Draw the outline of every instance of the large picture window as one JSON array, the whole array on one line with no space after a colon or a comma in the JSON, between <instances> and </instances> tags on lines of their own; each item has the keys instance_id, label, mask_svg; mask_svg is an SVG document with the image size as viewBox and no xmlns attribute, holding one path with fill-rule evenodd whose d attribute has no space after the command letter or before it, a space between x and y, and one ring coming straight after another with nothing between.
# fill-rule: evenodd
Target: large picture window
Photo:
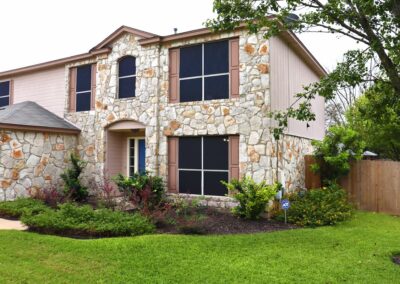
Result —
<instances>
[{"instance_id":1,"label":"large picture window","mask_svg":"<svg viewBox=\"0 0 400 284\"><path fill-rule=\"evenodd\" d=\"M0 107L4 107L9 105L10 103L10 81L2 81L4 82L0 82Z\"/></svg>"},{"instance_id":2,"label":"large picture window","mask_svg":"<svg viewBox=\"0 0 400 284\"><path fill-rule=\"evenodd\" d=\"M135 97L136 74L136 58L131 56L127 56L120 59L118 67L119 72L118 74L119 78L118 95L119 98L126 98Z\"/></svg>"},{"instance_id":3,"label":"large picture window","mask_svg":"<svg viewBox=\"0 0 400 284\"><path fill-rule=\"evenodd\" d=\"M214 42L198 45L180 48L179 80L180 98L181 102L197 101L229 98L229 82L230 78L229 67L229 40Z\"/></svg>"},{"instance_id":4,"label":"large picture window","mask_svg":"<svg viewBox=\"0 0 400 284\"><path fill-rule=\"evenodd\" d=\"M227 192L226 188L221 184L220 180L228 181L229 175L229 140L228 136L206 136L202 137L179 137L179 160L178 164L179 188L179 192L184 193L203 195L209 195L224 196Z\"/></svg>"},{"instance_id":5,"label":"large picture window","mask_svg":"<svg viewBox=\"0 0 400 284\"><path fill-rule=\"evenodd\" d=\"M83 65L85 66L81 66L77 67L76 88L76 110L77 112L82 111L88 111L91 109L92 85L91 87L92 75L92 66L90 65Z\"/></svg>"}]
</instances>

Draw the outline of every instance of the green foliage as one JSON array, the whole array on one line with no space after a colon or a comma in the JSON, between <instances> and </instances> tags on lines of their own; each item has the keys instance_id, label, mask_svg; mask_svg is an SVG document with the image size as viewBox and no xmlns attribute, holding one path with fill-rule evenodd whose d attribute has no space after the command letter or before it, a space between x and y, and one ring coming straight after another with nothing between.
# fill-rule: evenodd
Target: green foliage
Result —
<instances>
[{"instance_id":1,"label":"green foliage","mask_svg":"<svg viewBox=\"0 0 400 284\"><path fill-rule=\"evenodd\" d=\"M89 205L80 206L70 203L59 205L59 210L47 210L36 215L23 215L21 221L32 230L44 233L65 235L72 236L106 237L119 236L129 236L146 234L154 232L154 225L146 218L138 214L133 214L117 211L113 211L109 209L99 209L95 210Z\"/></svg>"},{"instance_id":2,"label":"green foliage","mask_svg":"<svg viewBox=\"0 0 400 284\"><path fill-rule=\"evenodd\" d=\"M0 202L0 216L7 218L20 218L23 214L30 215L34 215L45 211L49 209L42 201L30 198L19 198L13 201L8 201Z\"/></svg>"},{"instance_id":3,"label":"green foliage","mask_svg":"<svg viewBox=\"0 0 400 284\"><path fill-rule=\"evenodd\" d=\"M378 153L380 157L393 160L400 160L400 98L395 98L393 91L388 84L381 83L377 83L366 91L346 113L346 117L349 127L357 131L365 142L368 150Z\"/></svg>"},{"instance_id":4,"label":"green foliage","mask_svg":"<svg viewBox=\"0 0 400 284\"><path fill-rule=\"evenodd\" d=\"M261 183L257 183L249 177L245 177L242 181L234 180L229 183L222 181L222 182L233 195L233 198L239 202L239 205L233 208L233 213L238 216L243 218L250 219L256 219L260 218L260 215L265 212L268 204L273 198L281 187L281 184L267 185L265 181L263 181Z\"/></svg>"},{"instance_id":5,"label":"green foliage","mask_svg":"<svg viewBox=\"0 0 400 284\"><path fill-rule=\"evenodd\" d=\"M334 126L329 128L327 134L322 141L313 141L312 144L314 147L314 155L319 163L312 166L312 170L319 172L321 175L322 180L324 184L328 184L332 182L336 182L339 178L347 175L350 169L350 161L356 159L360 159L365 148L365 144L360 137L360 135L355 131L346 127L340 126Z\"/></svg>"},{"instance_id":6,"label":"green foliage","mask_svg":"<svg viewBox=\"0 0 400 284\"><path fill-rule=\"evenodd\" d=\"M64 182L64 193L70 200L78 202L82 202L86 200L88 196L88 191L87 187L83 186L79 178L81 174L87 163L81 159L77 156L71 153L70 158L72 166L64 171L66 172L60 175Z\"/></svg>"},{"instance_id":7,"label":"green foliage","mask_svg":"<svg viewBox=\"0 0 400 284\"><path fill-rule=\"evenodd\" d=\"M119 191L125 195L133 204L133 205L146 212L146 211L151 210L158 206L163 199L165 195L165 189L163 180L159 177L149 175L149 173L145 173L143 174L135 174L131 177L126 177L120 174L113 178L114 182L117 184Z\"/></svg>"},{"instance_id":8,"label":"green foliage","mask_svg":"<svg viewBox=\"0 0 400 284\"><path fill-rule=\"evenodd\" d=\"M347 200L347 193L338 186L333 184L329 187L324 187L320 189L315 189L303 192L294 193L286 197L291 201L291 206L287 212L287 218L289 223L293 223L300 226L317 227L315 226L333 225L339 222L347 220L351 218L353 211L352 207ZM284 217L282 212L277 218L283 221Z\"/></svg>"},{"instance_id":9,"label":"green foliage","mask_svg":"<svg viewBox=\"0 0 400 284\"><path fill-rule=\"evenodd\" d=\"M325 76L318 82L305 87L303 91L297 94L296 99L286 111L270 113L277 122L277 127L272 129L273 136L277 139L284 133L289 118L305 121L315 120L315 115L312 111L311 102L318 94L328 100L333 99L337 93L347 88L364 87L373 82L385 82L391 90L388 94L393 99L398 99L400 95L400 77L399 73L400 59L399 43L400 39L400 5L398 1L388 0L375 1L357 0L346 1L342 0L327 1L313 0L287 0L283 3L279 0L248 0L244 1L232 0L214 0L214 11L218 15L213 19L207 21L207 26L217 31L224 30L230 30L243 24L253 33L262 31L267 39L284 31L291 31L297 33L331 33L347 37L358 43L363 43L356 49L347 51L344 55L343 62L339 63L334 70Z\"/></svg>"}]
</instances>

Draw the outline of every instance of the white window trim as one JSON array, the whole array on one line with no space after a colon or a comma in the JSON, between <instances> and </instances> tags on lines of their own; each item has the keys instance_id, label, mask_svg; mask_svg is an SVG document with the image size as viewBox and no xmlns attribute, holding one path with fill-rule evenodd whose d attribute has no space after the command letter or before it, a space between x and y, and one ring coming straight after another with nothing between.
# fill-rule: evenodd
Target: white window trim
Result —
<instances>
[{"instance_id":1,"label":"white window trim","mask_svg":"<svg viewBox=\"0 0 400 284\"><path fill-rule=\"evenodd\" d=\"M141 137L143 136L139 137L128 137L127 140L127 171L126 176L130 177L130 170L131 166L130 159L131 158L130 153L130 140L134 140L134 166L133 164L134 169L134 173L138 173L139 159L138 160L139 154L139 140L145 140L145 137Z\"/></svg>"},{"instance_id":2,"label":"white window trim","mask_svg":"<svg viewBox=\"0 0 400 284\"><path fill-rule=\"evenodd\" d=\"M228 180L229 178L229 157L228 160L228 169L218 170L220 169L204 169L204 136L200 136L201 140L201 169L200 169L180 168L178 164L178 176L180 171L192 171L201 172L201 196L206 196L204 193L204 173L207 172L224 172L228 173ZM229 139L229 138L223 141L229 143ZM214 195L206 195L209 196L216 196ZM229 150L229 144L228 145L228 152ZM195 194L191 194L195 196L197 195ZM229 151L228 154L229 156Z\"/></svg>"},{"instance_id":3,"label":"white window trim","mask_svg":"<svg viewBox=\"0 0 400 284\"><path fill-rule=\"evenodd\" d=\"M228 75L228 98L224 98L226 99L230 99L231 89L231 76L229 68L229 62L228 65L228 72L224 73L211 74L205 75L204 72L204 45L208 43L208 42L205 43L201 43L202 49L202 74L203 75L180 78L180 75L179 78L179 82L181 81L193 79L202 79L202 100L200 101L211 101L209 100L205 100L205 78L213 77L224 76ZM230 58L230 54L231 54L230 48L228 48L228 59ZM228 43L229 45L229 41L228 39Z\"/></svg>"}]
</instances>

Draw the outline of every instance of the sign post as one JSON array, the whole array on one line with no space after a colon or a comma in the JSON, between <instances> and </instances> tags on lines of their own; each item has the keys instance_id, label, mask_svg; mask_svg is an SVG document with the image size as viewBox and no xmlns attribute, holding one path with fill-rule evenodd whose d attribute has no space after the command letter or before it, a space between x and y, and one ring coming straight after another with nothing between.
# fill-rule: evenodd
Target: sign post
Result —
<instances>
[{"instance_id":1,"label":"sign post","mask_svg":"<svg viewBox=\"0 0 400 284\"><path fill-rule=\"evenodd\" d=\"M281 203L281 206L284 211L285 219L285 225L287 222L287 211L290 207L290 201L286 199L282 199L280 203Z\"/></svg>"}]
</instances>

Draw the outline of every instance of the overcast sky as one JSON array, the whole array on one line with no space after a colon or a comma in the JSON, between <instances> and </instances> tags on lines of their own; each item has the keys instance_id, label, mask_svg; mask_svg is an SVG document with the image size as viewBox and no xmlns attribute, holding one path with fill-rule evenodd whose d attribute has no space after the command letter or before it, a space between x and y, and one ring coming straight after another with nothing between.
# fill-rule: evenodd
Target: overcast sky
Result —
<instances>
[{"instance_id":1,"label":"overcast sky","mask_svg":"<svg viewBox=\"0 0 400 284\"><path fill-rule=\"evenodd\" d=\"M0 71L7 70L87 52L94 46L119 27L125 25L157 34L163 35L172 34L175 27L181 32L202 27L206 19L213 17L212 6L212 0L125 0L70 0L66 1L54 0L9 0L2 2L1 8L0 25L2 34L0 44ZM345 50L355 45L351 41L344 38L338 39L332 35L308 34L299 36L325 68L332 69Z\"/></svg>"}]
</instances>

